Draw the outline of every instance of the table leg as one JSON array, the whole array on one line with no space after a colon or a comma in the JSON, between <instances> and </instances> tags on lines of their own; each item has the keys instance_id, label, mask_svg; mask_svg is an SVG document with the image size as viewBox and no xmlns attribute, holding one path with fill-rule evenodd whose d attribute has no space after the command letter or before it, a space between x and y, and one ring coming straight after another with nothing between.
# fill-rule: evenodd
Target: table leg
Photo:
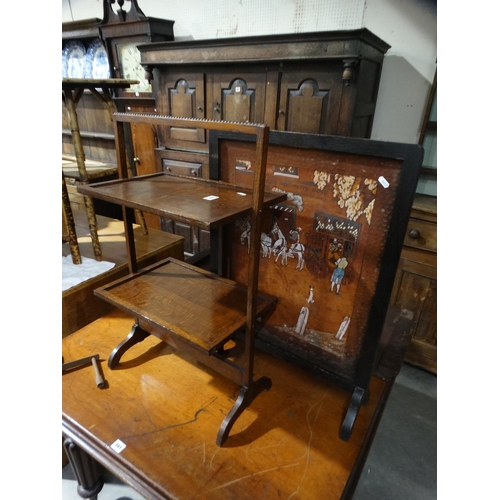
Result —
<instances>
[{"instance_id":1,"label":"table leg","mask_svg":"<svg viewBox=\"0 0 500 500\"><path fill-rule=\"evenodd\" d=\"M101 490L103 486L103 481L98 472L97 463L93 458L80 448L70 439L66 437L64 444L67 456L78 483L77 492L81 498L93 500L97 500L98 494Z\"/></svg>"}]
</instances>

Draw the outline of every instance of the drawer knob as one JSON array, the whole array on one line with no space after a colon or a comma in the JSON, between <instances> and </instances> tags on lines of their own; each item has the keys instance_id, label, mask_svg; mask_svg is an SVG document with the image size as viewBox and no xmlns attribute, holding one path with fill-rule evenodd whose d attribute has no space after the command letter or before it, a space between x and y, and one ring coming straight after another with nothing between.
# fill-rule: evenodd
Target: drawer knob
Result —
<instances>
[{"instance_id":1,"label":"drawer knob","mask_svg":"<svg viewBox=\"0 0 500 500\"><path fill-rule=\"evenodd\" d=\"M413 239L417 239L420 238L420 232L416 229L412 229L409 233L409 237Z\"/></svg>"},{"instance_id":2,"label":"drawer knob","mask_svg":"<svg viewBox=\"0 0 500 500\"><path fill-rule=\"evenodd\" d=\"M194 177L197 177L197 171L194 169L193 170L192 168L191 173Z\"/></svg>"}]
</instances>

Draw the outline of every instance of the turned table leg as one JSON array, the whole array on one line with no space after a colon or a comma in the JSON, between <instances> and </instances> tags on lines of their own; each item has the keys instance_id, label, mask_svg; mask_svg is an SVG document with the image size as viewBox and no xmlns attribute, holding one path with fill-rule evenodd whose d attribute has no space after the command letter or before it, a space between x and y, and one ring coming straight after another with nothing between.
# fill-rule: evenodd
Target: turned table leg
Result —
<instances>
[{"instance_id":1,"label":"turned table leg","mask_svg":"<svg viewBox=\"0 0 500 500\"><path fill-rule=\"evenodd\" d=\"M99 474L96 461L84 451L80 448L70 439L66 437L64 444L67 456L78 483L77 492L81 498L93 500L97 500L98 494L101 490L103 486L103 482Z\"/></svg>"}]
</instances>

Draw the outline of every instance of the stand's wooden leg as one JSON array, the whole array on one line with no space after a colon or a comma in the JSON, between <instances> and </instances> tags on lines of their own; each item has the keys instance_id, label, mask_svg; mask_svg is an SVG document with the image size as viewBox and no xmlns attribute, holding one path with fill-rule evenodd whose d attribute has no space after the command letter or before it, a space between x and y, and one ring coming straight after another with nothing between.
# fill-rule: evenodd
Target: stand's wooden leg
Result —
<instances>
[{"instance_id":1,"label":"stand's wooden leg","mask_svg":"<svg viewBox=\"0 0 500 500\"><path fill-rule=\"evenodd\" d=\"M340 438L345 441L348 441L350 437L361 406L365 403L368 397L368 391L360 387L356 387L353 393L349 407L345 418L342 425L340 432Z\"/></svg>"},{"instance_id":2,"label":"stand's wooden leg","mask_svg":"<svg viewBox=\"0 0 500 500\"><path fill-rule=\"evenodd\" d=\"M98 231L98 227L96 215L94 205L93 199L85 195L84 198L85 207L88 220L89 228L95 259L95 260L102 261L102 253L99 240Z\"/></svg>"},{"instance_id":3,"label":"stand's wooden leg","mask_svg":"<svg viewBox=\"0 0 500 500\"><path fill-rule=\"evenodd\" d=\"M82 90L74 95L71 90L67 89L64 91L65 97L65 102L68 114L68 117L72 133L72 139L79 173L80 181L86 185L89 181L85 163L85 154L82 142L76 110L77 104L84 90ZM88 219L91 238L95 259L102 262L102 255L98 235L97 221L95 213L93 199L85 195L84 198L86 212Z\"/></svg>"},{"instance_id":4,"label":"stand's wooden leg","mask_svg":"<svg viewBox=\"0 0 500 500\"><path fill-rule=\"evenodd\" d=\"M81 255L78 242L73 215L66 184L64 173L62 173L62 195L63 217L63 239L69 242L72 259L72 261L76 266L82 263Z\"/></svg>"},{"instance_id":5,"label":"stand's wooden leg","mask_svg":"<svg viewBox=\"0 0 500 500\"><path fill-rule=\"evenodd\" d=\"M146 339L150 334L144 330L136 323L128 335L112 352L108 360L108 368L113 369L118 365L121 358L124 353L130 348Z\"/></svg>"},{"instance_id":6,"label":"stand's wooden leg","mask_svg":"<svg viewBox=\"0 0 500 500\"><path fill-rule=\"evenodd\" d=\"M240 393L235 403L230 411L226 416L220 427L216 440L216 445L221 446L225 442L234 423L239 416L261 392L269 390L272 386L272 382L270 378L266 377L261 377L250 386L252 387L243 386L240 391Z\"/></svg>"},{"instance_id":7,"label":"stand's wooden leg","mask_svg":"<svg viewBox=\"0 0 500 500\"><path fill-rule=\"evenodd\" d=\"M84 451L80 448L71 440L67 438L64 442L64 446L70 463L78 483L77 491L79 496L86 499L97 500L98 494L101 490L103 486L103 482L99 474L96 461Z\"/></svg>"}]
</instances>

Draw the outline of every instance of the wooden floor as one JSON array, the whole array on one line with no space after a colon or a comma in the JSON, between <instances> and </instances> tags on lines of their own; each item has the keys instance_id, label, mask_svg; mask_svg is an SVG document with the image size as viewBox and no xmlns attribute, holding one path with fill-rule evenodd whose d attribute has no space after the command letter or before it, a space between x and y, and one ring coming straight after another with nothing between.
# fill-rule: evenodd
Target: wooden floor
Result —
<instances>
[{"instance_id":1,"label":"wooden floor","mask_svg":"<svg viewBox=\"0 0 500 500\"><path fill-rule=\"evenodd\" d=\"M112 310L111 306L94 296L93 289L126 275L128 271L127 255L123 222L97 215L98 231L103 260L114 263L115 267L110 270L67 290L62 293L62 309L63 337L81 328L92 321ZM134 227L138 263L141 268L168 257L183 259L183 238L179 236L149 228L146 236L140 226ZM94 255L87 218L85 212L75 209L73 213L81 256L94 259ZM62 257L70 254L69 244L65 242L62 246Z\"/></svg>"}]
</instances>

